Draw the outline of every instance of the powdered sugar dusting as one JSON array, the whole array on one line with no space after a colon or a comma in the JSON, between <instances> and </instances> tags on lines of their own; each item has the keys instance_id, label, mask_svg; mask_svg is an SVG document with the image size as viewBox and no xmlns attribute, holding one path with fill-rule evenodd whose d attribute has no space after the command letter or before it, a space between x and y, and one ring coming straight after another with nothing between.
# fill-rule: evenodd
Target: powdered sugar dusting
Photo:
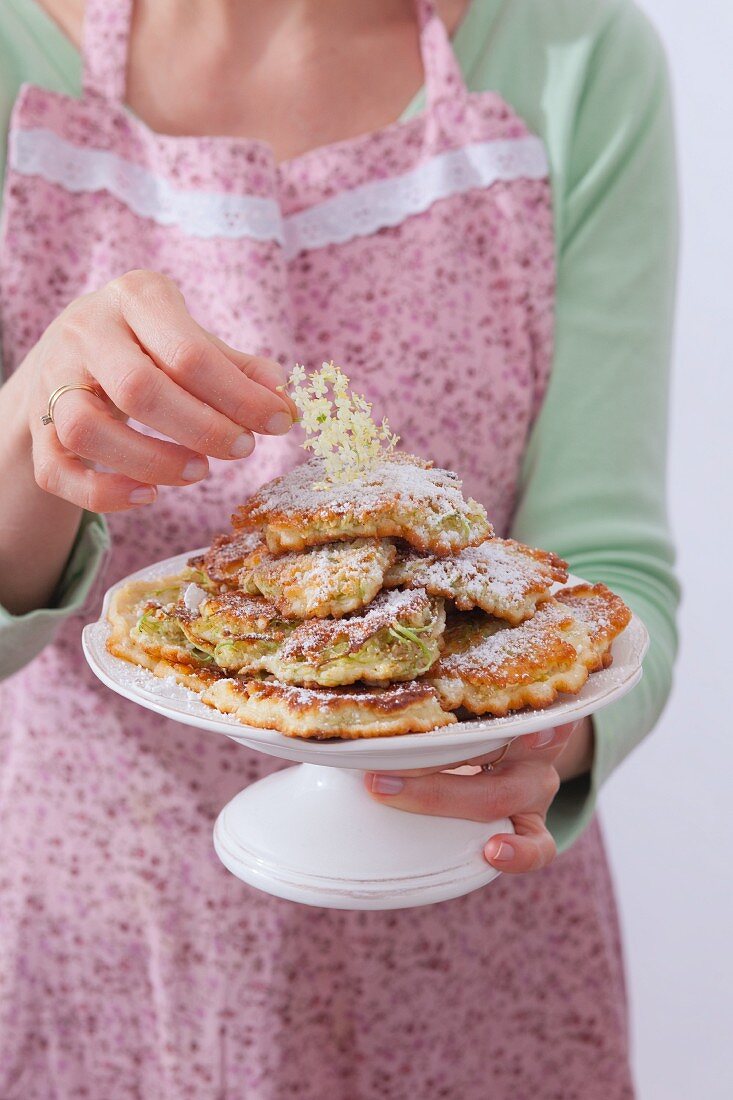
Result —
<instances>
[{"instance_id":1,"label":"powdered sugar dusting","mask_svg":"<svg viewBox=\"0 0 733 1100\"><path fill-rule=\"evenodd\" d=\"M568 579L565 563L554 555L541 551L535 551L511 540L496 539L487 540L479 545L465 548L453 557L439 558L414 551L406 551L387 574L386 583L407 583L411 581L423 586L430 592L447 596L458 595L478 606L491 601L502 607L521 605L529 594L547 592L553 583Z\"/></svg>"},{"instance_id":2,"label":"powdered sugar dusting","mask_svg":"<svg viewBox=\"0 0 733 1100\"><path fill-rule=\"evenodd\" d=\"M465 502L462 493L462 482L454 472L434 468L421 459L399 452L379 463L356 482L313 488L325 478L325 467L319 459L312 459L264 486L234 516L235 524L248 527L265 523L273 513L293 514L300 522L307 522L319 516L336 516L348 514L358 517L381 511L384 507L396 505L424 508L444 518L454 515L467 516L469 512L485 519L484 509L475 502Z\"/></svg>"},{"instance_id":3,"label":"powdered sugar dusting","mask_svg":"<svg viewBox=\"0 0 733 1100\"><path fill-rule=\"evenodd\" d=\"M222 583L231 582L232 577L236 575L245 558L262 545L262 538L259 532L238 531L219 535L215 538L211 546L201 558L191 560L190 564L203 567L208 576L214 581Z\"/></svg>"},{"instance_id":4,"label":"powdered sugar dusting","mask_svg":"<svg viewBox=\"0 0 733 1100\"><path fill-rule=\"evenodd\" d=\"M547 650L548 643L559 628L572 623L573 615L569 609L556 601L552 600L542 605L533 618L516 627L490 619L475 619L466 624L466 633L462 634L460 625L452 642L449 634L446 640L447 652L442 656L434 673L459 675L472 671L498 672L510 660L535 661ZM456 644L456 652L451 652L452 644Z\"/></svg>"},{"instance_id":5,"label":"powdered sugar dusting","mask_svg":"<svg viewBox=\"0 0 733 1100\"><path fill-rule=\"evenodd\" d=\"M576 620L584 626L594 644L604 639L611 639L621 632L628 624L632 615L621 598L614 593L603 584L582 585L562 590L557 594L557 598L570 608Z\"/></svg>"},{"instance_id":6,"label":"powdered sugar dusting","mask_svg":"<svg viewBox=\"0 0 733 1100\"><path fill-rule=\"evenodd\" d=\"M351 541L331 543L307 549L299 553L288 553L276 556L264 551L258 554L258 559L251 570L246 567L240 575L240 583L250 581L283 609L294 604L304 609L305 614L293 617L309 617L323 608L350 602L350 606L344 606L343 611L362 606L381 589L385 569L394 561L396 554L395 546L389 540L357 539Z\"/></svg>"},{"instance_id":7,"label":"powdered sugar dusting","mask_svg":"<svg viewBox=\"0 0 733 1100\"><path fill-rule=\"evenodd\" d=\"M358 689L340 687L336 688L307 688L288 684L278 681L251 682L248 689L255 693L273 693L294 707L319 709L326 713L332 708L350 704L366 703L372 706L379 703L393 706L398 703L406 705L422 698L435 697L435 690L426 683L414 680L376 688L365 687Z\"/></svg>"},{"instance_id":8,"label":"powdered sugar dusting","mask_svg":"<svg viewBox=\"0 0 733 1100\"><path fill-rule=\"evenodd\" d=\"M254 625L264 629L270 622L279 618L278 610L273 603L258 595L252 595L234 590L229 591L225 590L215 595L207 594L203 607L199 609L203 616L218 615L235 623L238 619L247 622L247 630L252 629Z\"/></svg>"},{"instance_id":9,"label":"powdered sugar dusting","mask_svg":"<svg viewBox=\"0 0 733 1100\"><path fill-rule=\"evenodd\" d=\"M201 700L198 694L175 680L173 676L157 677L152 671L112 655L106 650L106 642L110 632L109 624L105 621L100 621L85 628L85 639L93 670L109 681L109 685L122 694L133 698L141 705L155 709L156 705L164 704L171 719L187 715L210 720L211 712ZM217 719L234 726L240 725L233 716L217 713ZM151 579L155 576L151 570Z\"/></svg>"}]
</instances>

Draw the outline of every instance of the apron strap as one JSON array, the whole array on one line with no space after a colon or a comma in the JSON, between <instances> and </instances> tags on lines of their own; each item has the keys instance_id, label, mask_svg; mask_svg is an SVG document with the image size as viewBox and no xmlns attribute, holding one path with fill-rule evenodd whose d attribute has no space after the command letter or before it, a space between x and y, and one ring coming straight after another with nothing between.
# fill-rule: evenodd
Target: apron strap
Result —
<instances>
[{"instance_id":1,"label":"apron strap","mask_svg":"<svg viewBox=\"0 0 733 1100\"><path fill-rule=\"evenodd\" d=\"M86 0L83 34L83 87L85 94L92 93L121 104L125 98L129 34L132 14L132 0Z\"/></svg>"},{"instance_id":2,"label":"apron strap","mask_svg":"<svg viewBox=\"0 0 733 1100\"><path fill-rule=\"evenodd\" d=\"M133 0L87 0L83 35L83 91L95 93L115 102L123 102L125 94L128 46ZM420 34L420 45L425 75L427 103L431 106L442 100L467 94L464 80L444 24L436 10L434 0L415 0Z\"/></svg>"},{"instance_id":3,"label":"apron strap","mask_svg":"<svg viewBox=\"0 0 733 1100\"><path fill-rule=\"evenodd\" d=\"M464 97L468 94L464 79L444 23L436 11L435 0L415 0L420 34L420 45L424 68L427 105L431 107L441 100Z\"/></svg>"}]
</instances>

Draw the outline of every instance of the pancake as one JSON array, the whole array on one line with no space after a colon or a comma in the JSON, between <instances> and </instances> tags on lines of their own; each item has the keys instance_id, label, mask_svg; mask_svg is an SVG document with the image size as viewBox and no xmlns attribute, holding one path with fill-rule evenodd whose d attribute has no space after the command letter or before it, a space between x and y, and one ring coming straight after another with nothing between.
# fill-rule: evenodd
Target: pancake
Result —
<instances>
[{"instance_id":1,"label":"pancake","mask_svg":"<svg viewBox=\"0 0 733 1100\"><path fill-rule=\"evenodd\" d=\"M492 529L482 506L472 499L464 500L459 477L452 472L434 468L430 462L397 451L366 472L357 482L323 485L325 470L321 460L313 459L265 485L240 507L232 518L235 528L246 531L263 530L269 549L275 553L304 549L309 546L358 538L400 537L417 549L440 556L453 554L470 545L477 545L492 534Z\"/></svg>"},{"instance_id":2,"label":"pancake","mask_svg":"<svg viewBox=\"0 0 733 1100\"><path fill-rule=\"evenodd\" d=\"M208 654L195 647L185 636L176 617L176 601L190 583L190 574L188 570L180 574L159 579L131 582L115 592L111 600L108 615L111 631L106 646L113 655L150 670L161 678L170 676L194 690L201 691L221 675Z\"/></svg>"},{"instance_id":3,"label":"pancake","mask_svg":"<svg viewBox=\"0 0 733 1100\"><path fill-rule=\"evenodd\" d=\"M429 597L421 590L406 592L381 592L363 612L339 619L313 619L299 624L277 650L263 659L262 666L278 679L292 684L331 686L351 684L360 681L371 684L411 680L423 674L438 658L440 640L445 622L443 602Z\"/></svg>"},{"instance_id":4,"label":"pancake","mask_svg":"<svg viewBox=\"0 0 733 1100\"><path fill-rule=\"evenodd\" d=\"M400 554L385 576L385 587L424 588L429 594L453 601L459 610L470 610L477 607L487 613L516 624L532 617L538 604L547 599L553 584L567 581L567 564L553 553L528 547L516 541L492 538L478 545L465 548L452 558L438 558L411 550Z\"/></svg>"},{"instance_id":5,"label":"pancake","mask_svg":"<svg viewBox=\"0 0 733 1100\"><path fill-rule=\"evenodd\" d=\"M589 671L597 671L612 664L611 646L614 640L628 625L631 619L631 612L622 599L601 583L593 585L587 583L560 590L556 598L571 611L577 623L586 629L587 642L581 652Z\"/></svg>"},{"instance_id":6,"label":"pancake","mask_svg":"<svg viewBox=\"0 0 733 1100\"><path fill-rule=\"evenodd\" d=\"M277 556L261 546L243 561L238 579L241 589L248 593L262 595L272 603L284 617L300 619L333 617L340 618L369 604L382 588L386 570L394 563L397 553L395 545L386 540L360 539L347 542L332 543L302 552Z\"/></svg>"},{"instance_id":7,"label":"pancake","mask_svg":"<svg viewBox=\"0 0 733 1100\"><path fill-rule=\"evenodd\" d=\"M307 739L325 739L334 738L355 739L423 732L455 723L455 716L441 709L436 692L424 682L408 682L381 688L303 688L272 681L223 679L211 685L202 696L204 702L222 712L235 715L242 723Z\"/></svg>"},{"instance_id":8,"label":"pancake","mask_svg":"<svg viewBox=\"0 0 733 1100\"><path fill-rule=\"evenodd\" d=\"M577 585L559 592L540 606L533 618L517 626L512 626L479 612L456 616L445 631L443 654L426 679L437 691L443 706L451 710L462 707L476 714L504 715L527 706L542 708L553 703L560 691L575 694L584 686L590 672L607 666L611 661L610 647L614 639L630 621L631 613L620 598L603 585Z\"/></svg>"},{"instance_id":9,"label":"pancake","mask_svg":"<svg viewBox=\"0 0 733 1100\"><path fill-rule=\"evenodd\" d=\"M365 611L340 619L314 619L300 622L282 617L274 604L261 597L230 591L204 596L194 611L179 604L173 612L188 642L210 656L218 668L245 676L265 671L284 681L295 684L332 686L363 681L370 683L412 679L426 671L437 658L445 619L442 601L427 596L424 591L380 593Z\"/></svg>"},{"instance_id":10,"label":"pancake","mask_svg":"<svg viewBox=\"0 0 733 1100\"><path fill-rule=\"evenodd\" d=\"M217 536L205 554L189 560L189 567L200 571L202 575L196 580L209 590L216 591L222 586L238 587L238 576L246 559L250 559L257 548L264 546L264 541L260 532L238 531Z\"/></svg>"},{"instance_id":11,"label":"pancake","mask_svg":"<svg viewBox=\"0 0 733 1100\"><path fill-rule=\"evenodd\" d=\"M227 672L254 673L265 667L265 657L276 652L279 646L297 626L296 622L283 619L276 607L261 596L252 596L236 591L225 590L215 594L200 593L203 597L194 609L179 605L175 610L176 618L186 638L198 649L208 654L216 665Z\"/></svg>"}]
</instances>

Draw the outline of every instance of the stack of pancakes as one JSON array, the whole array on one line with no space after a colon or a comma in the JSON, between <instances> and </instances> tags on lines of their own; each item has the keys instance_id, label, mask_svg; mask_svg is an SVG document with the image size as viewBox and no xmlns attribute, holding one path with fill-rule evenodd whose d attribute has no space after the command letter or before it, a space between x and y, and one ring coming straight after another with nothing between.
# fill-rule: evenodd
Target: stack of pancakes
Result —
<instances>
[{"instance_id":1,"label":"stack of pancakes","mask_svg":"<svg viewBox=\"0 0 733 1100\"><path fill-rule=\"evenodd\" d=\"M429 730L456 722L456 715L504 715L519 708L548 706L560 692L578 693L591 672L609 665L612 640L626 627L631 615L623 602L603 585L580 585L550 593L567 579L567 564L551 553L495 537L483 507L463 496L458 476L413 456L397 453L386 458L355 483L325 485L321 460L314 459L262 487L233 517L233 530L216 538L208 551L176 576L129 584L118 590L110 608L110 652L198 690L206 703L251 725L311 738L380 736Z\"/></svg>"}]
</instances>

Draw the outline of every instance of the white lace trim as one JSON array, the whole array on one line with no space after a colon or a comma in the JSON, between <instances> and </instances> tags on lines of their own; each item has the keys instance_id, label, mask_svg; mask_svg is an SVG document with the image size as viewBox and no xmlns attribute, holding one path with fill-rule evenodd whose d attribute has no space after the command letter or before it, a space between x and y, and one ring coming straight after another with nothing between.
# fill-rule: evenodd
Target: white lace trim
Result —
<instances>
[{"instance_id":1,"label":"white lace trim","mask_svg":"<svg viewBox=\"0 0 733 1100\"><path fill-rule=\"evenodd\" d=\"M10 151L10 166L22 174L40 177L75 193L106 190L135 213L167 227L175 225L191 236L202 237L252 238L258 240L273 240L285 243L280 206L273 200L255 196L232 195L221 192L184 190L174 187L163 178L109 151L79 147L44 129L17 130Z\"/></svg>"},{"instance_id":2,"label":"white lace trim","mask_svg":"<svg viewBox=\"0 0 733 1100\"><path fill-rule=\"evenodd\" d=\"M354 237L370 235L382 228L396 226L411 216L424 212L439 200L476 189L483 189L498 181L509 181L521 178L543 179L548 175L547 157L542 142L536 137L469 144L456 150L438 154L405 174L368 183L337 195L286 219L286 241L288 254L342 242Z\"/></svg>"},{"instance_id":3,"label":"white lace trim","mask_svg":"<svg viewBox=\"0 0 733 1100\"><path fill-rule=\"evenodd\" d=\"M81 148L42 128L15 132L10 155L11 168L22 174L38 176L76 193L106 190L135 213L163 225L175 225L189 235L199 237L246 238L275 241L283 246L288 259L296 254L372 234L382 228L397 226L408 218L425 211L437 201L496 183L524 178L543 179L548 175L547 157L541 140L535 136L475 143L434 156L409 172L348 190L298 213L283 217L276 200L208 191L189 191L176 188L159 176L108 151Z\"/></svg>"}]
</instances>

